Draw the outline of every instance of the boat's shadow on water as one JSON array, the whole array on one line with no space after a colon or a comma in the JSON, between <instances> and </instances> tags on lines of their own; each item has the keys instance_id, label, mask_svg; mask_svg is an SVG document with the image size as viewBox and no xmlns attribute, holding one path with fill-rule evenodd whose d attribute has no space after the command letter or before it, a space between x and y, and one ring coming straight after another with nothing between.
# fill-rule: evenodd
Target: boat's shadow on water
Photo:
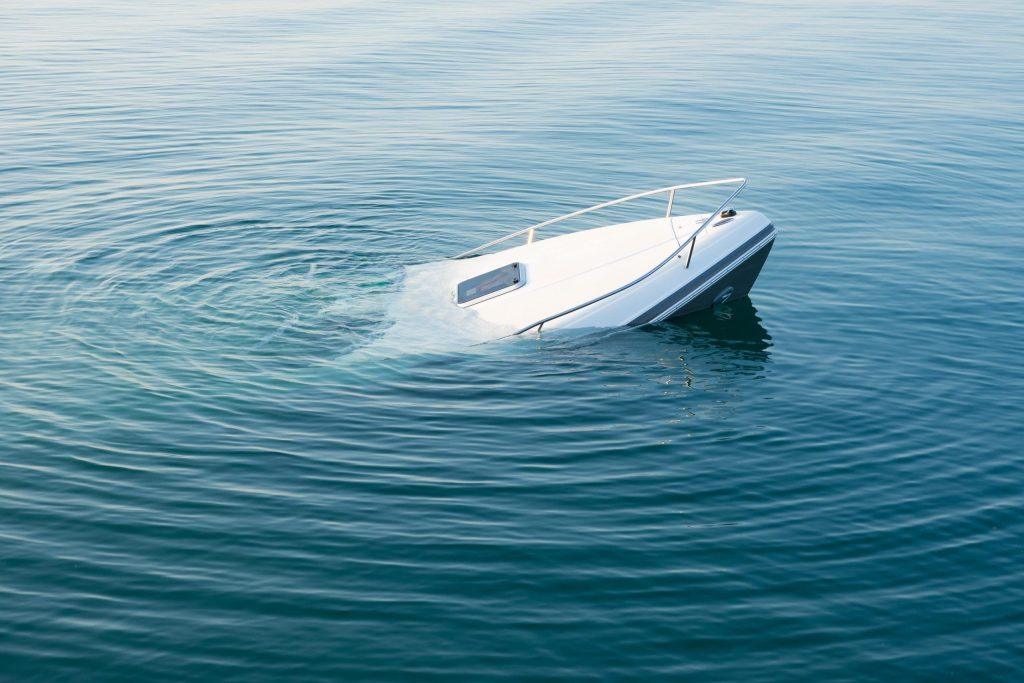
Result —
<instances>
[{"instance_id":1,"label":"boat's shadow on water","mask_svg":"<svg viewBox=\"0 0 1024 683\"><path fill-rule=\"evenodd\" d=\"M539 344L542 357L554 362L569 362L572 368L605 378L609 384L621 387L649 381L659 386L661 395L676 395L673 387L688 391L697 390L711 392L718 407L725 406L751 380L761 380L770 372L772 339L751 299L745 297L710 310L692 314L682 318L636 328L594 331L571 338L550 336L533 337L532 344Z\"/></svg>"},{"instance_id":2,"label":"boat's shadow on water","mask_svg":"<svg viewBox=\"0 0 1024 683\"><path fill-rule=\"evenodd\" d=\"M689 386L698 386L704 380L717 382L762 376L770 364L772 340L751 300L746 296L739 300L680 318L641 328L636 335L640 348L633 352L647 353L646 346L651 345L650 360L663 367L678 366L683 373Z\"/></svg>"},{"instance_id":3,"label":"boat's shadow on water","mask_svg":"<svg viewBox=\"0 0 1024 683\"><path fill-rule=\"evenodd\" d=\"M670 319L659 324L642 328L643 332L657 335L667 343L676 342L690 344L697 348L714 349L745 354L750 359L759 358L767 363L772 342L772 338L763 324L755 306L748 296L739 300L677 319Z\"/></svg>"},{"instance_id":4,"label":"boat's shadow on water","mask_svg":"<svg viewBox=\"0 0 1024 683\"><path fill-rule=\"evenodd\" d=\"M694 355L720 354L723 360L729 357L741 358L746 361L768 363L770 359L771 338L750 298L746 297L714 308L642 327L595 331L568 338L547 338L548 349L599 347L611 352L628 349L631 354L642 354L646 348L655 358L667 352L677 356L681 353L688 357Z\"/></svg>"}]
</instances>

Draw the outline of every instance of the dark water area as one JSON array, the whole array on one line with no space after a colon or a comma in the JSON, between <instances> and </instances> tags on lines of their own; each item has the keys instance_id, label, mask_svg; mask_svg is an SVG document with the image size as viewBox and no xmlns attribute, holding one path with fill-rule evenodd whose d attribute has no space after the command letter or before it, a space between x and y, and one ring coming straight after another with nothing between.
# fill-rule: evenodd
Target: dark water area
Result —
<instances>
[{"instance_id":1,"label":"dark water area","mask_svg":"<svg viewBox=\"0 0 1024 683\"><path fill-rule=\"evenodd\" d=\"M0 575L0 677L4 680L964 680L1018 680L1024 677L1024 559L1022 182L1024 178L1024 12L1016 1L973 2L449 3L435 5L326 2L23 3L0 10ZM575 337L544 335L479 345L438 317L410 269L568 210L658 186L739 175L752 183L735 206L765 212L781 232L751 297L679 321Z\"/></svg>"}]
</instances>

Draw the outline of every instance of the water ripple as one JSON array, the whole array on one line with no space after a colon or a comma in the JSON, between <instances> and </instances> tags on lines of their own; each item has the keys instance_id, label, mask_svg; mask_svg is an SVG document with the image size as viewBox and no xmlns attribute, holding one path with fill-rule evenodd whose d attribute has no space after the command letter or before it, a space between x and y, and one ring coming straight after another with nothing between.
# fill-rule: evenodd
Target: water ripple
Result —
<instances>
[{"instance_id":1,"label":"water ripple","mask_svg":"<svg viewBox=\"0 0 1024 683\"><path fill-rule=\"evenodd\" d=\"M1018 200L1024 149L1019 134L1023 24L1014 3L671 3L541 2L523 5L380 6L365 2L90 4L48 0L8 11L0 31L0 150L0 529L2 678L205 679L552 679L846 680L1019 679L1022 601L1019 430L1024 385ZM549 216L652 186L740 174L753 180L741 203L770 215L783 232L752 297L689 318L640 329L476 343L497 335L465 316L438 316L437 262L445 256Z\"/></svg>"}]
</instances>

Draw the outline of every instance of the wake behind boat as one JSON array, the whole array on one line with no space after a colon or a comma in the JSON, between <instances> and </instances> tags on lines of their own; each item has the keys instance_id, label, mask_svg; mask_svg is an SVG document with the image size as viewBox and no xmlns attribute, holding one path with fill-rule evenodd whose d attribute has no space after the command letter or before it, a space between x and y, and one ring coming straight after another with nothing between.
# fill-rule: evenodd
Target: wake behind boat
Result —
<instances>
[{"instance_id":1,"label":"wake behind boat","mask_svg":"<svg viewBox=\"0 0 1024 683\"><path fill-rule=\"evenodd\" d=\"M453 305L471 309L485 321L513 329L515 334L541 330L635 326L695 312L745 296L754 284L778 233L767 217L755 211L736 211L725 207L746 187L746 178L731 179L677 185L628 196L538 223L453 257L459 264L450 271ZM604 208L664 193L668 198L665 216L583 230L539 240L535 236L541 228ZM672 215L678 191L719 185L738 185L728 198L711 214ZM488 249L525 234L526 244L487 254Z\"/></svg>"}]
</instances>

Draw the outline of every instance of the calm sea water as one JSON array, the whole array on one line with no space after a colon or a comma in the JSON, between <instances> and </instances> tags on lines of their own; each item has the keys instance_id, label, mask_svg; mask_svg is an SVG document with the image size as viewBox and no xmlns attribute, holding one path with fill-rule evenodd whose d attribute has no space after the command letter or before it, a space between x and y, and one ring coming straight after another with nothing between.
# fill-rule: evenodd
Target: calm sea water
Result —
<instances>
[{"instance_id":1,"label":"calm sea water","mask_svg":"<svg viewBox=\"0 0 1024 683\"><path fill-rule=\"evenodd\" d=\"M265 2L65 3L9 3L0 12L0 678L7 680L397 679L1018 680L1024 677L1024 324L1021 209L1024 180L1024 12L1017 0L962 2L474 3ZM752 187L736 205L766 212L783 231L751 298L681 321L579 339L547 335L480 346L433 312L427 284L406 270L563 211L668 183L746 174Z\"/></svg>"}]
</instances>

